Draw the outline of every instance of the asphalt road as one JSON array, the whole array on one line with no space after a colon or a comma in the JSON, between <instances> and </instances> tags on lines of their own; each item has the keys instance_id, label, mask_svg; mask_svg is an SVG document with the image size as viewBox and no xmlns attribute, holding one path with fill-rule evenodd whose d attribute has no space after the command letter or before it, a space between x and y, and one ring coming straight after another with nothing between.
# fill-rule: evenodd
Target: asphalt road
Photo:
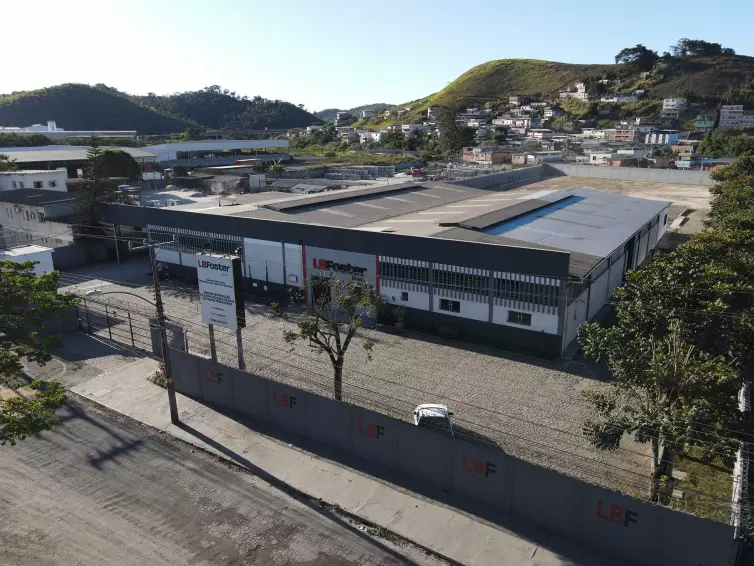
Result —
<instances>
[{"instance_id":1,"label":"asphalt road","mask_svg":"<svg viewBox=\"0 0 754 566\"><path fill-rule=\"evenodd\" d=\"M159 565L163 564L348 565L440 564L414 546L370 536L363 528L311 502L299 501L247 473L231 467L203 453L121 417L103 411L86 401L73 399L60 411L61 424L54 430L11 447L0 448L0 564Z\"/></svg>"}]
</instances>

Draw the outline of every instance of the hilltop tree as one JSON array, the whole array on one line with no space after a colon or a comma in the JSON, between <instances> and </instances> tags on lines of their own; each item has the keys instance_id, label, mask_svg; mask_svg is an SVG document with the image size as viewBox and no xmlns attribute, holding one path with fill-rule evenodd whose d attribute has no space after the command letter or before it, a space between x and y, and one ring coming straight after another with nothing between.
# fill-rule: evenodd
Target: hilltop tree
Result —
<instances>
[{"instance_id":1,"label":"hilltop tree","mask_svg":"<svg viewBox=\"0 0 754 566\"><path fill-rule=\"evenodd\" d=\"M12 396L0 402L0 445L13 444L27 437L52 428L57 422L54 413L62 404L65 398L65 389L62 384L39 380L28 383L22 378L23 360L27 359L43 365L52 359L51 350L59 344L59 336L40 334L46 322L59 316L77 301L73 295L58 294L58 283L59 275L57 271L38 276L34 274L34 262L15 263L8 261L0 263L0 362L0 387L17 390L20 386L26 386L31 390L29 395Z\"/></svg>"},{"instance_id":2,"label":"hilltop tree","mask_svg":"<svg viewBox=\"0 0 754 566\"><path fill-rule=\"evenodd\" d=\"M724 48L718 43L712 43L701 40L694 40L686 38L681 38L675 45L671 46L671 51L673 56L680 57L706 56L735 55L735 51L731 48Z\"/></svg>"},{"instance_id":3,"label":"hilltop tree","mask_svg":"<svg viewBox=\"0 0 754 566\"><path fill-rule=\"evenodd\" d=\"M0 172L14 171L18 169L16 162L16 160L10 157L6 154L0 154Z\"/></svg>"},{"instance_id":4,"label":"hilltop tree","mask_svg":"<svg viewBox=\"0 0 754 566\"><path fill-rule=\"evenodd\" d=\"M311 296L307 311L300 316L297 331L284 331L285 342L292 343L299 339L307 340L310 347L318 353L326 353L330 359L333 369L335 400L342 400L343 370L345 355L354 337L360 334L365 318L376 316L383 301L377 294L374 288L362 280L353 280L346 283L334 278L321 275L312 275L309 282ZM370 361L374 342L368 337L362 341L362 348Z\"/></svg>"},{"instance_id":5,"label":"hilltop tree","mask_svg":"<svg viewBox=\"0 0 754 566\"><path fill-rule=\"evenodd\" d=\"M634 67L640 70L645 71L651 70L658 59L658 55L656 51L651 50L647 48L642 44L637 44L636 46L622 49L615 57L616 64L626 64Z\"/></svg>"}]
</instances>

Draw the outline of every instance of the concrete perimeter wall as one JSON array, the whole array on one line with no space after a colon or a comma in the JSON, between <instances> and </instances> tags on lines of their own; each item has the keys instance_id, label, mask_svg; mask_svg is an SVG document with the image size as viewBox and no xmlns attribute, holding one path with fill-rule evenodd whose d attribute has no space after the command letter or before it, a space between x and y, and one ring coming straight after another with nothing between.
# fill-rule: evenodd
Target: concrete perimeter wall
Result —
<instances>
[{"instance_id":1,"label":"concrete perimeter wall","mask_svg":"<svg viewBox=\"0 0 754 566\"><path fill-rule=\"evenodd\" d=\"M491 450L358 407L310 393L179 351L170 350L175 390L211 405L303 435L428 482L444 490L492 505L543 526L553 532L642 565L720 566L733 563L735 552L732 527L655 505L599 487Z\"/></svg>"},{"instance_id":2,"label":"concrete perimeter wall","mask_svg":"<svg viewBox=\"0 0 754 566\"><path fill-rule=\"evenodd\" d=\"M459 185L482 189L492 188L508 184L517 183L525 180L531 182L540 178L545 174L544 165L537 165L537 166L507 171L500 173L486 175L465 179L445 182L446 184Z\"/></svg>"},{"instance_id":3,"label":"concrete perimeter wall","mask_svg":"<svg viewBox=\"0 0 754 566\"><path fill-rule=\"evenodd\" d=\"M709 172L704 171L617 167L549 163L544 165L544 176L572 176L598 178L643 182L649 182L690 185L713 185L714 181L709 177Z\"/></svg>"}]
</instances>

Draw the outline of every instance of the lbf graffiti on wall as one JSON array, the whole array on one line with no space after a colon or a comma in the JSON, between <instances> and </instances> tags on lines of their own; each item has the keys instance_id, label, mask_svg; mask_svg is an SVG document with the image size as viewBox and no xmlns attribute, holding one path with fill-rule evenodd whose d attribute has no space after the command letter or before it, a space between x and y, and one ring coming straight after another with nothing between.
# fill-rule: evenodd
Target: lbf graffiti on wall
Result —
<instances>
[{"instance_id":1,"label":"lbf graffiti on wall","mask_svg":"<svg viewBox=\"0 0 754 566\"><path fill-rule=\"evenodd\" d=\"M638 524L638 520L639 514L633 511L626 509L624 509L617 505L610 505L609 513L605 514L603 510L603 504L602 500L598 500L597 505L597 517L615 524L621 524L625 527L628 527L630 523Z\"/></svg>"},{"instance_id":2,"label":"lbf graffiti on wall","mask_svg":"<svg viewBox=\"0 0 754 566\"><path fill-rule=\"evenodd\" d=\"M496 470L497 466L493 463L477 458L468 461L464 453L462 456L462 466L464 470L482 476L488 477L492 474L496 474Z\"/></svg>"},{"instance_id":3,"label":"lbf graffiti on wall","mask_svg":"<svg viewBox=\"0 0 754 566\"><path fill-rule=\"evenodd\" d=\"M358 421L358 431L359 433L375 439L378 439L385 434L384 431L384 427L369 421L366 421L364 427L360 418Z\"/></svg>"},{"instance_id":4,"label":"lbf graffiti on wall","mask_svg":"<svg viewBox=\"0 0 754 566\"><path fill-rule=\"evenodd\" d=\"M218 384L222 382L222 373L216 371L211 369L205 369L204 374L204 378L207 382Z\"/></svg>"},{"instance_id":5,"label":"lbf graffiti on wall","mask_svg":"<svg viewBox=\"0 0 754 566\"><path fill-rule=\"evenodd\" d=\"M283 393L273 392L273 399L276 404L283 407L292 408L296 405L296 397Z\"/></svg>"}]
</instances>

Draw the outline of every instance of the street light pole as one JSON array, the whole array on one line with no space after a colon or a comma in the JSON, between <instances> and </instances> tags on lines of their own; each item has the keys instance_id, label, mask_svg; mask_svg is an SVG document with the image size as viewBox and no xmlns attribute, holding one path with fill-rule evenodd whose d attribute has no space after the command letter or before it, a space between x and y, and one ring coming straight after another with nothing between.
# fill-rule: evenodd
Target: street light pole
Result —
<instances>
[{"instance_id":1,"label":"street light pole","mask_svg":"<svg viewBox=\"0 0 754 566\"><path fill-rule=\"evenodd\" d=\"M163 303L162 302L156 260L155 244L148 244L150 260L153 278L153 282L155 297L155 304L160 335L160 340L168 397L170 416L172 424L179 424L179 418L175 390L172 378L172 374L166 329Z\"/></svg>"}]
</instances>

